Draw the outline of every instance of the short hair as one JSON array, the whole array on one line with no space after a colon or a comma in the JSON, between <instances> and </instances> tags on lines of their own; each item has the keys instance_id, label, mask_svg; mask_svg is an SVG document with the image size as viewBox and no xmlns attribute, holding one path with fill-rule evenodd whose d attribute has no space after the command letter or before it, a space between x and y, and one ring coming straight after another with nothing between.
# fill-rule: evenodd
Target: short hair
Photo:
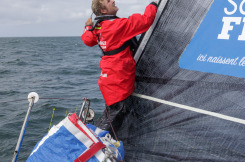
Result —
<instances>
[{"instance_id":1,"label":"short hair","mask_svg":"<svg viewBox=\"0 0 245 162\"><path fill-rule=\"evenodd\" d=\"M93 13L97 16L101 16L102 15L101 10L102 9L106 9L106 8L103 2L105 1L103 0L92 0L92 9Z\"/></svg>"}]
</instances>

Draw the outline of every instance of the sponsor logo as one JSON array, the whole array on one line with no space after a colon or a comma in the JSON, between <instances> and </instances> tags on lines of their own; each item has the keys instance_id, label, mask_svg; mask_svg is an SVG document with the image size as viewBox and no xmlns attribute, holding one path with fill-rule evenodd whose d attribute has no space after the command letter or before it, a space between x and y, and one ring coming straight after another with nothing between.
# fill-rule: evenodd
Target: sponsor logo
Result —
<instances>
[{"instance_id":1,"label":"sponsor logo","mask_svg":"<svg viewBox=\"0 0 245 162\"><path fill-rule=\"evenodd\" d=\"M193 38L182 55L179 60L179 66L184 69L199 71L203 72L220 74L238 77L245 78L245 15L245 0L214 0L213 4L207 14Z\"/></svg>"},{"instance_id":2,"label":"sponsor logo","mask_svg":"<svg viewBox=\"0 0 245 162\"><path fill-rule=\"evenodd\" d=\"M102 74L102 72L100 76L103 77L107 78L107 74Z\"/></svg>"},{"instance_id":3,"label":"sponsor logo","mask_svg":"<svg viewBox=\"0 0 245 162\"><path fill-rule=\"evenodd\" d=\"M106 49L106 41L100 41L99 44L102 49Z\"/></svg>"}]
</instances>

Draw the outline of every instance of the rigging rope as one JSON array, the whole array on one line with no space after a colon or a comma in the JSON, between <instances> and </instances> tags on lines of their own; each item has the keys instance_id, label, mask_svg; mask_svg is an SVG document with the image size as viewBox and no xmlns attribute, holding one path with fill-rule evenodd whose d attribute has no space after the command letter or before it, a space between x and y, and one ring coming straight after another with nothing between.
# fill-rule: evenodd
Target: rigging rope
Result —
<instances>
[{"instance_id":1,"label":"rigging rope","mask_svg":"<svg viewBox=\"0 0 245 162\"><path fill-rule=\"evenodd\" d=\"M226 115L210 111L204 110L203 109L190 106L176 103L174 102L172 102L158 98L152 97L153 96L148 96L141 94L133 93L132 96L138 97L144 99L150 100L156 102L171 106L186 110L192 111L198 113L210 116L222 119L229 121L238 123L243 124L245 125L245 119L242 119L231 116Z\"/></svg>"},{"instance_id":2,"label":"rigging rope","mask_svg":"<svg viewBox=\"0 0 245 162\"><path fill-rule=\"evenodd\" d=\"M107 113L107 118L109 122L114 135L117 141L119 141L113 127L111 121L109 117L109 113L108 112L107 107L105 108Z\"/></svg>"},{"instance_id":3,"label":"rigging rope","mask_svg":"<svg viewBox=\"0 0 245 162\"><path fill-rule=\"evenodd\" d=\"M48 131L49 131L51 126L54 114L55 108L53 108L53 111L50 123Z\"/></svg>"}]
</instances>

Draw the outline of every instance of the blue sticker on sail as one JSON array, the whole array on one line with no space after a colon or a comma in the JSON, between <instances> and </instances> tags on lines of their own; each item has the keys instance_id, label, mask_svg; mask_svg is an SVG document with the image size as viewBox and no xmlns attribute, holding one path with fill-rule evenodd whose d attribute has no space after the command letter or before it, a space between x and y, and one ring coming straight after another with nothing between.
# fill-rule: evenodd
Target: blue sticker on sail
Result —
<instances>
[{"instance_id":1,"label":"blue sticker on sail","mask_svg":"<svg viewBox=\"0 0 245 162\"><path fill-rule=\"evenodd\" d=\"M180 58L179 62L180 68L186 69L204 72L213 73L238 77L245 78L245 0L215 0L210 8L210 9L196 33L192 40Z\"/></svg>"}]
</instances>

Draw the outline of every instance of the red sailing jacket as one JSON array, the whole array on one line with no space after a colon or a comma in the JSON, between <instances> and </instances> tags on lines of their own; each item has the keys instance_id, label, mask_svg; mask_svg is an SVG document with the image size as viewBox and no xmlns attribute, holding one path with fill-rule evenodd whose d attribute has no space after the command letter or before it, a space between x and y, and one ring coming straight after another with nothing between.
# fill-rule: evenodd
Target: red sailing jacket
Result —
<instances>
[{"instance_id":1,"label":"red sailing jacket","mask_svg":"<svg viewBox=\"0 0 245 162\"><path fill-rule=\"evenodd\" d=\"M143 15L138 14L134 14L128 18L120 18L112 20L106 20L101 22L92 32L87 29L92 29L92 26L87 26L81 38L86 45L91 47L98 44L98 42L103 51L111 51L117 49L122 46L125 42L138 35L147 31L153 22L157 11L157 7L152 4L147 6ZM125 99L132 94L134 90L135 76L135 68L136 70L135 62L132 56L132 52L128 46L126 49L117 54L109 56L103 56L100 62L100 68L102 69L100 77L98 81L99 86L106 103L108 107L113 104L121 101ZM99 41L97 40L99 36Z\"/></svg>"}]
</instances>

